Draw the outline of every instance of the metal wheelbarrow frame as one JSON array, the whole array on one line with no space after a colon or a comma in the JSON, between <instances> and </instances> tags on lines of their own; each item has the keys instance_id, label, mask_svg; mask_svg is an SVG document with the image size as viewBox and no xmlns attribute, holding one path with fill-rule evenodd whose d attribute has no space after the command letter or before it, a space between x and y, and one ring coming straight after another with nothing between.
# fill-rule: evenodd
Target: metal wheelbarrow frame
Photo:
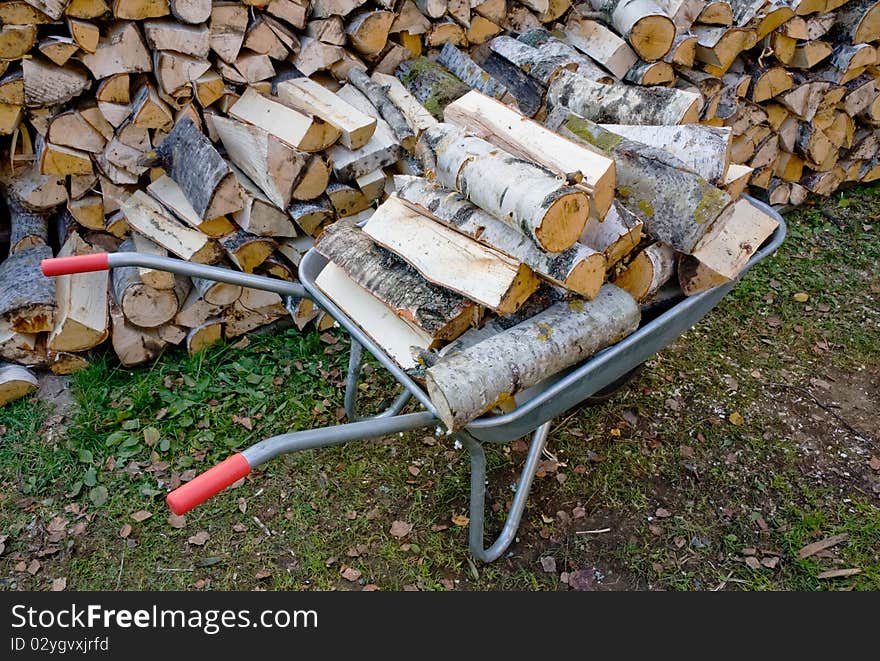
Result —
<instances>
[{"instance_id":1,"label":"metal wheelbarrow frame","mask_svg":"<svg viewBox=\"0 0 880 661\"><path fill-rule=\"evenodd\" d=\"M747 264L738 279L690 297L684 297L623 340L516 396L517 408L500 416L484 415L453 435L468 449L470 464L469 548L474 557L489 563L501 556L515 538L538 465L554 419L631 372L701 320L732 290L744 272L779 248L787 233L785 221L773 208L749 197L749 201L779 221L779 227ZM316 286L315 280L328 261L313 248L303 257L299 267L300 284L180 260L133 253L106 253L44 260L43 274L52 276L130 266L146 267L279 293L284 296L311 299L338 322L351 336L351 350L343 402L349 423L277 435L247 447L168 494L166 500L171 510L178 514L185 513L279 455L442 425L425 390L392 360L361 328ZM486 462L483 444L510 442L531 433L531 442L506 521L499 535L487 549L484 544L485 532ZM365 347L404 389L387 409L373 416L357 416L357 389ZM400 413L412 397L426 410L407 414Z\"/></svg>"}]
</instances>

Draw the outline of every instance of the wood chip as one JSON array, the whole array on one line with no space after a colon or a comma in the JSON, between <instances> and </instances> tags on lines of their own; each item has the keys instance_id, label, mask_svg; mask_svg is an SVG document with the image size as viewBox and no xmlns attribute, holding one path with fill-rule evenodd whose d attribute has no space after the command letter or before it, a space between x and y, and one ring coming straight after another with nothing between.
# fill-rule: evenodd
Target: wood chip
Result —
<instances>
[{"instance_id":1,"label":"wood chip","mask_svg":"<svg viewBox=\"0 0 880 661\"><path fill-rule=\"evenodd\" d=\"M849 539L849 533L842 533L807 545L800 549L797 555L797 559L803 559L812 556L821 551L832 547Z\"/></svg>"}]
</instances>

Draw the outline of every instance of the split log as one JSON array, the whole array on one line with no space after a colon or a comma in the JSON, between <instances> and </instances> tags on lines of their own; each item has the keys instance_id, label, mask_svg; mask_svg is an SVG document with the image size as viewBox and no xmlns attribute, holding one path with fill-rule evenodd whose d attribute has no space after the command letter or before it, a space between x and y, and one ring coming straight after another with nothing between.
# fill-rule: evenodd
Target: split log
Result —
<instances>
[{"instance_id":1,"label":"split log","mask_svg":"<svg viewBox=\"0 0 880 661\"><path fill-rule=\"evenodd\" d=\"M141 281L146 285L154 289L161 290L169 290L175 288L175 274L166 271L144 267L138 267L138 275ZM134 252L161 257L167 257L168 253L165 249L141 234L134 232L130 238L131 244L131 248ZM121 249L121 246L117 250Z\"/></svg>"},{"instance_id":2,"label":"split log","mask_svg":"<svg viewBox=\"0 0 880 661\"><path fill-rule=\"evenodd\" d=\"M206 321L197 327L190 329L186 336L186 347L189 355L193 355L202 351L209 347L222 341L223 337L223 320L218 318L206 320Z\"/></svg>"},{"instance_id":3,"label":"split log","mask_svg":"<svg viewBox=\"0 0 880 661\"><path fill-rule=\"evenodd\" d=\"M836 21L829 36L838 42L856 44L873 42L880 38L880 3L875 0L852 0L835 11Z\"/></svg>"},{"instance_id":4,"label":"split log","mask_svg":"<svg viewBox=\"0 0 880 661\"><path fill-rule=\"evenodd\" d=\"M345 183L335 181L331 181L326 188L326 194L336 214L342 218L352 216L365 210L370 207L370 203L362 192L358 189Z\"/></svg>"},{"instance_id":5,"label":"split log","mask_svg":"<svg viewBox=\"0 0 880 661\"><path fill-rule=\"evenodd\" d=\"M185 117L175 125L156 150L157 158L162 162L170 177L178 184L200 219L212 219L239 210L243 204L237 183L229 167L209 141L190 118Z\"/></svg>"},{"instance_id":6,"label":"split log","mask_svg":"<svg viewBox=\"0 0 880 661\"><path fill-rule=\"evenodd\" d=\"M93 272L59 276L55 278L55 291L57 303L57 310L54 327L47 340L47 348L59 352L70 352L83 351L96 346L108 337L108 271ZM77 233L73 232L59 251L58 257L89 254L93 252L92 248L81 239Z\"/></svg>"},{"instance_id":7,"label":"split log","mask_svg":"<svg viewBox=\"0 0 880 661\"><path fill-rule=\"evenodd\" d=\"M310 76L316 72L329 69L335 64L342 60L346 52L339 46L328 44L318 40L303 36L300 41L300 51L293 62L295 68L304 75Z\"/></svg>"},{"instance_id":8,"label":"split log","mask_svg":"<svg viewBox=\"0 0 880 661\"><path fill-rule=\"evenodd\" d=\"M141 328L155 328L173 319L188 292L189 281L184 278L176 278L174 289L157 290L141 282L137 267L127 266L112 269L112 282L114 299L123 312L127 320ZM120 251L133 251L134 245L129 239L120 245Z\"/></svg>"},{"instance_id":9,"label":"split log","mask_svg":"<svg viewBox=\"0 0 880 661\"><path fill-rule=\"evenodd\" d=\"M355 183L370 203L379 199L384 193L387 181L386 173L381 168L356 178Z\"/></svg>"},{"instance_id":10,"label":"split log","mask_svg":"<svg viewBox=\"0 0 880 661\"><path fill-rule=\"evenodd\" d=\"M732 134L729 128L698 125L664 126L647 126L612 124L601 124L602 128L622 137L666 151L677 158L690 169L714 185L719 186L724 182L730 160Z\"/></svg>"},{"instance_id":11,"label":"split log","mask_svg":"<svg viewBox=\"0 0 880 661\"><path fill-rule=\"evenodd\" d=\"M288 213L300 229L308 235L312 236L316 236L322 226L333 220L333 209L331 205L323 200L317 201L295 202L288 207Z\"/></svg>"},{"instance_id":12,"label":"split log","mask_svg":"<svg viewBox=\"0 0 880 661\"><path fill-rule=\"evenodd\" d=\"M619 202L615 201L602 221L593 218L589 219L578 242L605 256L606 262L606 268L611 269L622 259L631 253L640 243L642 236L643 222Z\"/></svg>"},{"instance_id":13,"label":"split log","mask_svg":"<svg viewBox=\"0 0 880 661\"><path fill-rule=\"evenodd\" d=\"M652 87L646 88L627 86L622 84L606 85L594 82L570 72L564 71L553 82L548 89L547 100L548 110L558 106L564 106L592 121L607 123L669 125L697 123L701 104L700 95L671 88Z\"/></svg>"},{"instance_id":14,"label":"split log","mask_svg":"<svg viewBox=\"0 0 880 661\"><path fill-rule=\"evenodd\" d=\"M56 312L55 282L43 275L40 269L41 260L53 257L51 248L44 245L24 249L9 255L0 265L0 322L4 323L10 330L20 333L35 333L53 330Z\"/></svg>"},{"instance_id":15,"label":"split log","mask_svg":"<svg viewBox=\"0 0 880 661\"><path fill-rule=\"evenodd\" d=\"M308 152L322 151L337 141L340 136L338 129L319 119L307 116L280 102L263 96L252 88L248 88L229 110L230 116L263 129L283 142L297 149Z\"/></svg>"},{"instance_id":16,"label":"split log","mask_svg":"<svg viewBox=\"0 0 880 661\"><path fill-rule=\"evenodd\" d=\"M375 131L376 120L344 102L336 95L321 85L308 78L294 78L278 84L277 93L280 99L289 106L320 118L340 131L339 143L351 150L359 149L367 143Z\"/></svg>"},{"instance_id":17,"label":"split log","mask_svg":"<svg viewBox=\"0 0 880 661\"><path fill-rule=\"evenodd\" d=\"M562 135L598 149L614 159L616 164L618 188L623 203L639 211L647 234L681 252L689 253L710 225L730 203L730 197L698 175L691 173L681 161L661 151L618 136L579 116L562 108L556 108L545 124Z\"/></svg>"},{"instance_id":18,"label":"split log","mask_svg":"<svg viewBox=\"0 0 880 661\"><path fill-rule=\"evenodd\" d=\"M252 273L254 269L264 262L267 257L274 251L275 243L270 239L254 235L242 230L238 230L220 239L220 243L230 260L243 272Z\"/></svg>"},{"instance_id":19,"label":"split log","mask_svg":"<svg viewBox=\"0 0 880 661\"><path fill-rule=\"evenodd\" d=\"M654 61L663 57L671 48L676 32L675 26L667 14L652 0L591 0L592 7L605 14L618 33L624 36L638 55L645 61Z\"/></svg>"},{"instance_id":20,"label":"split log","mask_svg":"<svg viewBox=\"0 0 880 661\"><path fill-rule=\"evenodd\" d=\"M589 214L589 200L584 192L564 184L549 171L514 156L479 138L469 137L461 130L449 124L439 124L424 133L423 140L439 182L448 188L458 189L468 200L532 238L544 249L553 252L560 252L572 246L580 235Z\"/></svg>"},{"instance_id":21,"label":"split log","mask_svg":"<svg viewBox=\"0 0 880 661\"><path fill-rule=\"evenodd\" d=\"M613 161L564 138L533 121L523 117L507 106L473 90L447 106L444 112L444 119L464 128L472 134L498 146L518 157L532 161L582 188L589 194L593 213L598 217L604 217L610 207L614 196L615 182L615 169Z\"/></svg>"},{"instance_id":22,"label":"split log","mask_svg":"<svg viewBox=\"0 0 880 661\"><path fill-rule=\"evenodd\" d=\"M407 205L416 205L416 210L495 250L529 267L542 279L588 298L594 298L603 281L606 265L604 256L582 244L577 244L560 253L547 253L539 249L532 240L469 202L459 194L418 177L395 176L395 186L397 194Z\"/></svg>"},{"instance_id":23,"label":"split log","mask_svg":"<svg viewBox=\"0 0 880 661\"><path fill-rule=\"evenodd\" d=\"M193 288L198 296L208 304L219 306L225 306L230 305L239 299L242 293L242 287L238 285L229 284L201 278L193 278Z\"/></svg>"},{"instance_id":24,"label":"split log","mask_svg":"<svg viewBox=\"0 0 880 661\"><path fill-rule=\"evenodd\" d=\"M170 9L173 15L181 22L191 24L201 24L208 20L211 16L212 4L210 0L170 0Z\"/></svg>"},{"instance_id":25,"label":"split log","mask_svg":"<svg viewBox=\"0 0 880 661\"><path fill-rule=\"evenodd\" d=\"M638 302L643 302L658 291L672 276L675 268L675 253L671 248L657 241L642 250L628 263L626 267L613 281L614 285L626 291Z\"/></svg>"},{"instance_id":26,"label":"split log","mask_svg":"<svg viewBox=\"0 0 880 661\"><path fill-rule=\"evenodd\" d=\"M366 56L373 56L379 54L385 47L391 25L395 17L392 12L379 10L368 10L359 13L352 18L346 27L349 43L360 54Z\"/></svg>"},{"instance_id":27,"label":"split log","mask_svg":"<svg viewBox=\"0 0 880 661\"><path fill-rule=\"evenodd\" d=\"M433 339L432 345L455 339L479 320L479 309L469 300L448 290L431 284L406 262L379 246L351 221L342 221L329 227L315 244L316 249L345 271L348 276L402 318L414 325Z\"/></svg>"},{"instance_id":28,"label":"split log","mask_svg":"<svg viewBox=\"0 0 880 661\"><path fill-rule=\"evenodd\" d=\"M399 317L390 309L348 276L343 269L330 262L322 270L316 279L316 285L398 364L405 369L413 369L419 366L417 359L413 357L412 346L424 351L434 342L430 336ZM318 315L310 301L304 299L295 317L298 325L303 326Z\"/></svg>"},{"instance_id":29,"label":"split log","mask_svg":"<svg viewBox=\"0 0 880 661\"><path fill-rule=\"evenodd\" d=\"M307 155L283 142L275 136L259 127L222 117L217 116L212 119L213 124L230 160L247 175L276 206L283 208L289 204L295 188L305 174L309 159Z\"/></svg>"},{"instance_id":30,"label":"split log","mask_svg":"<svg viewBox=\"0 0 880 661\"><path fill-rule=\"evenodd\" d=\"M210 238L218 238L227 234L235 229L234 225L223 215L213 218L201 219L187 198L182 188L168 175L162 175L147 186L147 192L158 201L177 218L181 220L194 229Z\"/></svg>"},{"instance_id":31,"label":"split log","mask_svg":"<svg viewBox=\"0 0 880 661\"><path fill-rule=\"evenodd\" d=\"M605 285L593 301L575 301L557 303L527 321L465 349L445 356L426 371L426 384L430 398L447 428L454 431L500 403L504 403L516 394L573 365L631 333L638 327L640 319L639 308L629 294L612 285Z\"/></svg>"},{"instance_id":32,"label":"split log","mask_svg":"<svg viewBox=\"0 0 880 661\"><path fill-rule=\"evenodd\" d=\"M206 322L207 320L220 314L226 306L211 304L200 297L195 286L190 292L186 300L177 314L174 319L174 323L186 328L195 328Z\"/></svg>"},{"instance_id":33,"label":"split log","mask_svg":"<svg viewBox=\"0 0 880 661\"><path fill-rule=\"evenodd\" d=\"M575 47L589 56L608 70L618 79L622 79L638 60L638 55L618 36L598 22L581 19L573 15L565 25L565 38Z\"/></svg>"},{"instance_id":34,"label":"split log","mask_svg":"<svg viewBox=\"0 0 880 661\"><path fill-rule=\"evenodd\" d=\"M24 99L25 105L30 108L62 104L80 95L90 84L88 74L79 66L72 63L64 66L60 66L37 58L29 58L22 61Z\"/></svg>"},{"instance_id":35,"label":"split log","mask_svg":"<svg viewBox=\"0 0 880 661\"><path fill-rule=\"evenodd\" d=\"M778 222L746 199L741 199L734 203L709 229L695 247L692 256L727 280L735 279L746 263L778 226Z\"/></svg>"},{"instance_id":36,"label":"split log","mask_svg":"<svg viewBox=\"0 0 880 661\"><path fill-rule=\"evenodd\" d=\"M105 137L87 121L81 113L74 110L61 113L52 118L47 134L47 141L55 145L73 148L91 153L101 153L105 148L107 141Z\"/></svg>"},{"instance_id":37,"label":"split log","mask_svg":"<svg viewBox=\"0 0 880 661\"><path fill-rule=\"evenodd\" d=\"M166 346L166 342L159 337L155 329L145 329L139 328L127 322L122 312L115 303L111 302L110 307L110 316L112 328L111 335L111 344L122 365L127 367L139 365L155 359L160 355Z\"/></svg>"},{"instance_id":38,"label":"split log","mask_svg":"<svg viewBox=\"0 0 880 661\"><path fill-rule=\"evenodd\" d=\"M37 379L30 370L20 366L8 363L0 363L0 406L3 406L11 402L22 398L37 389L39 384Z\"/></svg>"},{"instance_id":39,"label":"split log","mask_svg":"<svg viewBox=\"0 0 880 661\"><path fill-rule=\"evenodd\" d=\"M248 8L240 2L214 2L211 9L209 29L210 33L209 43L211 48L221 60L229 64L233 64L237 58L243 43L248 21Z\"/></svg>"},{"instance_id":40,"label":"split log","mask_svg":"<svg viewBox=\"0 0 880 661\"><path fill-rule=\"evenodd\" d=\"M376 210L364 227L364 232L380 245L404 259L428 281L459 293L501 314L509 314L519 308L538 286L538 281L530 269L493 250L487 248L413 210L395 197L391 197Z\"/></svg>"},{"instance_id":41,"label":"split log","mask_svg":"<svg viewBox=\"0 0 880 661\"><path fill-rule=\"evenodd\" d=\"M296 236L296 231L290 218L284 211L273 204L247 176L237 168L233 168L243 192L245 201L243 209L232 215L239 227L252 234L271 237L291 237Z\"/></svg>"},{"instance_id":42,"label":"split log","mask_svg":"<svg viewBox=\"0 0 880 661\"><path fill-rule=\"evenodd\" d=\"M227 309L223 316L224 329L227 340L284 317L288 314L280 295L255 289L245 288L240 299Z\"/></svg>"},{"instance_id":43,"label":"split log","mask_svg":"<svg viewBox=\"0 0 880 661\"><path fill-rule=\"evenodd\" d=\"M81 58L82 63L88 68L94 79L99 80L120 73L136 73L152 71L152 60L135 23L124 22L115 25L100 40L94 53L88 53Z\"/></svg>"},{"instance_id":44,"label":"split log","mask_svg":"<svg viewBox=\"0 0 880 661\"><path fill-rule=\"evenodd\" d=\"M202 232L188 228L170 217L164 210L162 206L142 191L135 191L122 205L122 211L131 227L184 260L202 263L214 263L220 259L220 251L218 245Z\"/></svg>"},{"instance_id":45,"label":"split log","mask_svg":"<svg viewBox=\"0 0 880 661\"><path fill-rule=\"evenodd\" d=\"M351 150L336 144L326 151L331 161L334 174L342 182L352 182L362 175L391 165L401 158L403 150L391 126L383 119L377 119L377 125L371 138L362 148ZM368 99L353 85L346 85L335 94L345 102L364 113L377 112ZM407 130L411 131L407 125Z\"/></svg>"},{"instance_id":46,"label":"split log","mask_svg":"<svg viewBox=\"0 0 880 661\"><path fill-rule=\"evenodd\" d=\"M44 342L44 336L33 333L18 333L0 325L0 358L23 365L43 365L46 361L46 352Z\"/></svg>"}]
</instances>

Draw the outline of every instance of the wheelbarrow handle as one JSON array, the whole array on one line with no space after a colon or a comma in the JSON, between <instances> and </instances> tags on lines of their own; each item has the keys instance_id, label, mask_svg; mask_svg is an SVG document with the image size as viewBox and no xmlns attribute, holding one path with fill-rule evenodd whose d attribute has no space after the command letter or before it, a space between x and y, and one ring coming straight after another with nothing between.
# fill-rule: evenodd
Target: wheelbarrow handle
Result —
<instances>
[{"instance_id":1,"label":"wheelbarrow handle","mask_svg":"<svg viewBox=\"0 0 880 661\"><path fill-rule=\"evenodd\" d=\"M240 453L236 453L168 494L165 501L174 514L181 515L201 504L249 474L251 469L250 465L245 457Z\"/></svg>"},{"instance_id":2,"label":"wheelbarrow handle","mask_svg":"<svg viewBox=\"0 0 880 661\"><path fill-rule=\"evenodd\" d=\"M48 277L90 272L109 270L110 266L107 252L90 254L44 259L41 264L41 269L44 275Z\"/></svg>"},{"instance_id":3,"label":"wheelbarrow handle","mask_svg":"<svg viewBox=\"0 0 880 661\"><path fill-rule=\"evenodd\" d=\"M134 266L166 271L184 276L194 277L277 293L284 296L291 296L295 298L312 298L311 294L299 283L247 273L243 273L222 267L190 262L184 260L134 252L117 252L115 253L99 253L46 259L41 262L42 273L49 277L105 270L118 267Z\"/></svg>"}]
</instances>

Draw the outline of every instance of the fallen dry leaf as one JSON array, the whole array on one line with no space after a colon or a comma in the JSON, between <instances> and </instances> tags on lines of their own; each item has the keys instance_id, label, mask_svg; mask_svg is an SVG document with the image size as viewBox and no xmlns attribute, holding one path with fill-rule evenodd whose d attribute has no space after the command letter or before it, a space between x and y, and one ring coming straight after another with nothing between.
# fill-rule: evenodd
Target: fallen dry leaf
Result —
<instances>
[{"instance_id":1,"label":"fallen dry leaf","mask_svg":"<svg viewBox=\"0 0 880 661\"><path fill-rule=\"evenodd\" d=\"M410 533L413 528L413 524L398 520L394 520L390 529L390 533L393 537L400 538L404 537Z\"/></svg>"},{"instance_id":2,"label":"fallen dry leaf","mask_svg":"<svg viewBox=\"0 0 880 661\"><path fill-rule=\"evenodd\" d=\"M734 412L730 414L729 419L730 423L736 426L742 426L745 422L743 416L738 412Z\"/></svg>"},{"instance_id":3,"label":"fallen dry leaf","mask_svg":"<svg viewBox=\"0 0 880 661\"><path fill-rule=\"evenodd\" d=\"M378 585L374 584L366 584L362 589L362 591L370 592L375 591L379 591L380 589Z\"/></svg>"},{"instance_id":4,"label":"fallen dry leaf","mask_svg":"<svg viewBox=\"0 0 880 661\"><path fill-rule=\"evenodd\" d=\"M793 298L795 301L803 303L809 301L809 295L804 292L798 292L793 295Z\"/></svg>"},{"instance_id":5,"label":"fallen dry leaf","mask_svg":"<svg viewBox=\"0 0 880 661\"><path fill-rule=\"evenodd\" d=\"M169 525L173 528L179 529L185 527L186 523L185 516L172 514L168 518Z\"/></svg>"},{"instance_id":6,"label":"fallen dry leaf","mask_svg":"<svg viewBox=\"0 0 880 661\"><path fill-rule=\"evenodd\" d=\"M132 526L129 524L124 524L121 528L119 532L119 536L124 539L128 538L132 531Z\"/></svg>"},{"instance_id":7,"label":"fallen dry leaf","mask_svg":"<svg viewBox=\"0 0 880 661\"><path fill-rule=\"evenodd\" d=\"M236 415L233 415L232 418L233 423L241 426L249 431L253 430L253 424L251 418L247 416L240 417Z\"/></svg>"},{"instance_id":8,"label":"fallen dry leaf","mask_svg":"<svg viewBox=\"0 0 880 661\"><path fill-rule=\"evenodd\" d=\"M654 524L650 524L649 526L649 530L652 534L656 536L660 536L663 532L663 528L661 526Z\"/></svg>"},{"instance_id":9,"label":"fallen dry leaf","mask_svg":"<svg viewBox=\"0 0 880 661\"><path fill-rule=\"evenodd\" d=\"M749 556L745 558L745 564L752 569L757 570L761 568L761 564L759 560L754 556Z\"/></svg>"},{"instance_id":10,"label":"fallen dry leaf","mask_svg":"<svg viewBox=\"0 0 880 661\"><path fill-rule=\"evenodd\" d=\"M825 579L845 577L856 575L861 573L863 569L857 568L848 568L846 569L839 569L824 571L817 575L817 579Z\"/></svg>"},{"instance_id":11,"label":"fallen dry leaf","mask_svg":"<svg viewBox=\"0 0 880 661\"><path fill-rule=\"evenodd\" d=\"M199 531L194 535L187 539L188 543L199 546L202 546L209 540L210 536L206 531Z\"/></svg>"},{"instance_id":12,"label":"fallen dry leaf","mask_svg":"<svg viewBox=\"0 0 880 661\"><path fill-rule=\"evenodd\" d=\"M782 325L783 321L779 316L774 316L767 317L767 324L772 328L776 328Z\"/></svg>"},{"instance_id":13,"label":"fallen dry leaf","mask_svg":"<svg viewBox=\"0 0 880 661\"><path fill-rule=\"evenodd\" d=\"M880 471L880 457L876 456L872 456L869 462L869 467L876 471Z\"/></svg>"},{"instance_id":14,"label":"fallen dry leaf","mask_svg":"<svg viewBox=\"0 0 880 661\"><path fill-rule=\"evenodd\" d=\"M261 569L255 574L255 578L259 580L261 580L267 578L271 576L271 574L270 570L266 569Z\"/></svg>"},{"instance_id":15,"label":"fallen dry leaf","mask_svg":"<svg viewBox=\"0 0 880 661\"><path fill-rule=\"evenodd\" d=\"M41 569L42 565L38 560L34 559L28 564L26 569L28 573L32 575L36 575Z\"/></svg>"},{"instance_id":16,"label":"fallen dry leaf","mask_svg":"<svg viewBox=\"0 0 880 661\"><path fill-rule=\"evenodd\" d=\"M342 577L347 580L351 582L356 582L361 578L362 574L360 571L352 567L344 566L341 572L340 571Z\"/></svg>"},{"instance_id":17,"label":"fallen dry leaf","mask_svg":"<svg viewBox=\"0 0 880 661\"><path fill-rule=\"evenodd\" d=\"M232 526L233 531L238 532L240 533L245 532L249 529L247 527L244 523L238 522Z\"/></svg>"},{"instance_id":18,"label":"fallen dry leaf","mask_svg":"<svg viewBox=\"0 0 880 661\"><path fill-rule=\"evenodd\" d=\"M568 585L576 591L594 591L596 588L596 580L595 571L592 569L585 569L572 572L568 575Z\"/></svg>"},{"instance_id":19,"label":"fallen dry leaf","mask_svg":"<svg viewBox=\"0 0 880 661\"><path fill-rule=\"evenodd\" d=\"M584 518L586 514L584 506L577 506L572 509L572 518L575 519Z\"/></svg>"},{"instance_id":20,"label":"fallen dry leaf","mask_svg":"<svg viewBox=\"0 0 880 661\"><path fill-rule=\"evenodd\" d=\"M849 533L842 533L807 545L799 550L797 556L800 560L811 556L821 551L832 547L849 539Z\"/></svg>"},{"instance_id":21,"label":"fallen dry leaf","mask_svg":"<svg viewBox=\"0 0 880 661\"><path fill-rule=\"evenodd\" d=\"M142 522L148 519L152 516L151 512L144 510L140 510L133 513L129 516L137 522Z\"/></svg>"},{"instance_id":22,"label":"fallen dry leaf","mask_svg":"<svg viewBox=\"0 0 880 661\"><path fill-rule=\"evenodd\" d=\"M672 516L672 513L664 508L658 508L655 512L655 516L658 518L668 518Z\"/></svg>"},{"instance_id":23,"label":"fallen dry leaf","mask_svg":"<svg viewBox=\"0 0 880 661\"><path fill-rule=\"evenodd\" d=\"M761 559L761 565L767 568L771 569L775 569L779 562L779 557L766 557Z\"/></svg>"},{"instance_id":24,"label":"fallen dry leaf","mask_svg":"<svg viewBox=\"0 0 880 661\"><path fill-rule=\"evenodd\" d=\"M51 587L51 591L65 591L67 584L67 579L63 577L53 579Z\"/></svg>"},{"instance_id":25,"label":"fallen dry leaf","mask_svg":"<svg viewBox=\"0 0 880 661\"><path fill-rule=\"evenodd\" d=\"M469 518L466 516L457 514L453 514L451 518L451 522L455 525L461 527L467 526L469 523Z\"/></svg>"},{"instance_id":26,"label":"fallen dry leaf","mask_svg":"<svg viewBox=\"0 0 880 661\"><path fill-rule=\"evenodd\" d=\"M344 514L344 515L346 519L351 520L355 520L357 517L357 512L355 511L349 511Z\"/></svg>"},{"instance_id":27,"label":"fallen dry leaf","mask_svg":"<svg viewBox=\"0 0 880 661\"><path fill-rule=\"evenodd\" d=\"M557 570L556 561L552 556L545 556L540 558L540 562L543 570L546 573L556 573Z\"/></svg>"}]
</instances>

